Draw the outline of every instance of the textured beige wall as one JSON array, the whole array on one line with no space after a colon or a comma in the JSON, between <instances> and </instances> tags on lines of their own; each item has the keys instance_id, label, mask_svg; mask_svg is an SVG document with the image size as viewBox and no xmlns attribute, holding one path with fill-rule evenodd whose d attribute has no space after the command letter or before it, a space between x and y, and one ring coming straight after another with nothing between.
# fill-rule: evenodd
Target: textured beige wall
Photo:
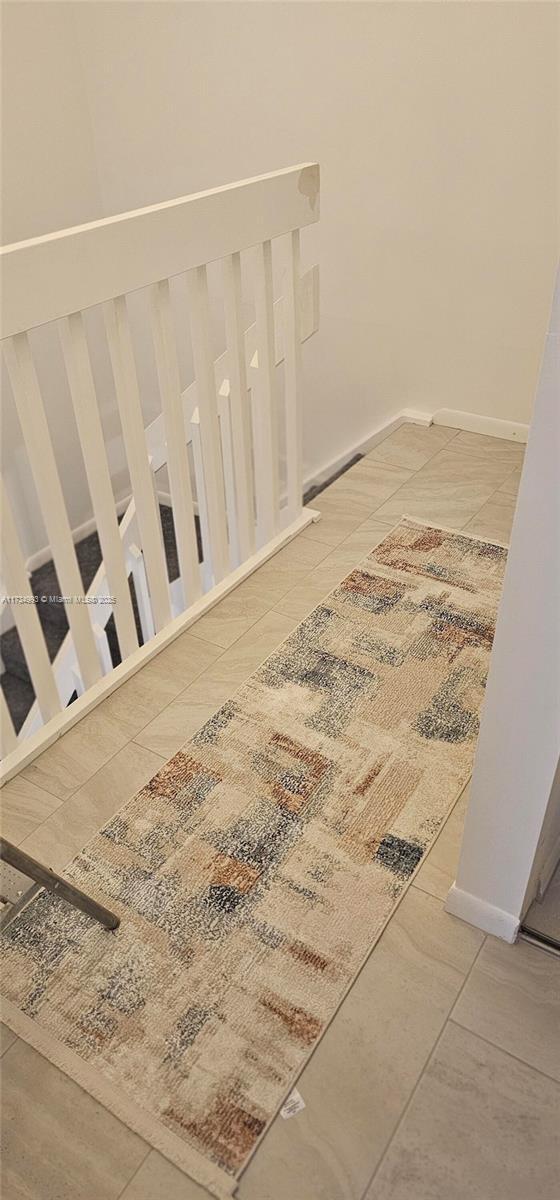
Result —
<instances>
[{"instance_id":1,"label":"textured beige wall","mask_svg":"<svg viewBox=\"0 0 560 1200\"><path fill-rule=\"evenodd\" d=\"M305 350L308 384L305 429L305 472L313 472L355 445L402 407L459 409L525 423L530 417L550 301L558 238L558 6L547 3L212 3L59 3L21 4L19 21L8 23L5 53L12 63L5 112L6 210L20 237L75 220L111 213L309 159L319 159L322 170L322 221L304 237L304 262L319 256L322 274L322 329ZM23 104L15 63L23 58L28 80L38 65L40 87L26 83L26 118L15 135Z\"/></svg>"}]
</instances>

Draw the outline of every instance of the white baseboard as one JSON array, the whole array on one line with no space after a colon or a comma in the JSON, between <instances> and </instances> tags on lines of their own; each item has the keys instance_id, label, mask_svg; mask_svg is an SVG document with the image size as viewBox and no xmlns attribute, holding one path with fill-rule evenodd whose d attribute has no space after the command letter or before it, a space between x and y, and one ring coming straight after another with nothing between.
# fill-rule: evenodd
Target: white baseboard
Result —
<instances>
[{"instance_id":1,"label":"white baseboard","mask_svg":"<svg viewBox=\"0 0 560 1200\"><path fill-rule=\"evenodd\" d=\"M510 943L515 942L517 937L520 925L520 918L507 912L460 888L453 884L448 893L444 907L447 912L484 931Z\"/></svg>"},{"instance_id":2,"label":"white baseboard","mask_svg":"<svg viewBox=\"0 0 560 1200\"><path fill-rule=\"evenodd\" d=\"M462 430L514 441L525 444L527 442L529 426L519 423L451 409L439 409L432 412L403 408L393 417L379 425L362 441L346 449L343 453L305 477L304 484L304 492L312 487L321 486L335 475L357 454L366 454L403 424L412 423L428 427L434 423Z\"/></svg>"},{"instance_id":3,"label":"white baseboard","mask_svg":"<svg viewBox=\"0 0 560 1200\"><path fill-rule=\"evenodd\" d=\"M478 414L443 408L432 413L403 407L395 416L380 424L362 441L348 448L341 454L306 476L304 480L304 491L323 484L339 471L357 454L366 454L404 423L413 423L427 427L433 424L439 424L463 430L526 443L529 425L487 417ZM25 563L29 573L41 566L52 557L50 546L45 546L30 556ZM97 526L93 516L71 531L75 543L92 533ZM131 498L129 493L117 499L116 508L119 515L125 510ZM162 504L171 504L169 493L158 490L158 498Z\"/></svg>"},{"instance_id":4,"label":"white baseboard","mask_svg":"<svg viewBox=\"0 0 560 1200\"><path fill-rule=\"evenodd\" d=\"M311 487L321 486L330 479L358 454L367 454L377 444L383 440L405 423L413 423L428 427L432 422L431 414L411 409L402 409L393 417L377 426L365 439L344 451L343 453L306 476L304 480L304 493Z\"/></svg>"},{"instance_id":5,"label":"white baseboard","mask_svg":"<svg viewBox=\"0 0 560 1200\"><path fill-rule=\"evenodd\" d=\"M474 413L442 408L434 412L431 419L432 423L452 427L466 431L524 443L527 442L529 427L528 425L481 415Z\"/></svg>"}]
</instances>

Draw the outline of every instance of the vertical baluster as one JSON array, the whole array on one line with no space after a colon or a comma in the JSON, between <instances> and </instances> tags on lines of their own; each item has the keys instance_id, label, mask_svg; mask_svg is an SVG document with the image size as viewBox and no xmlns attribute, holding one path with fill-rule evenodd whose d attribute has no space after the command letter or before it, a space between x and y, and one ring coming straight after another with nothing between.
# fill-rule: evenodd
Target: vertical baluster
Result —
<instances>
[{"instance_id":1,"label":"vertical baluster","mask_svg":"<svg viewBox=\"0 0 560 1200\"><path fill-rule=\"evenodd\" d=\"M211 542L208 518L208 510L206 500L206 492L202 446L200 428L199 411L197 407L193 412L191 419L191 439L199 521L203 555L202 572L204 592L208 591L212 586L214 575Z\"/></svg>"},{"instance_id":2,"label":"vertical baluster","mask_svg":"<svg viewBox=\"0 0 560 1200\"><path fill-rule=\"evenodd\" d=\"M136 544L131 544L128 554L129 568L133 577L134 586L143 642L145 645L155 634L155 629L146 576L144 560L141 550Z\"/></svg>"},{"instance_id":3,"label":"vertical baluster","mask_svg":"<svg viewBox=\"0 0 560 1200\"><path fill-rule=\"evenodd\" d=\"M48 426L27 334L21 333L4 342L6 360L16 407L39 499L59 582L63 593L83 600L84 594L77 560ZM102 675L87 606L81 603L69 603L65 608L80 668L86 687L92 686Z\"/></svg>"},{"instance_id":4,"label":"vertical baluster","mask_svg":"<svg viewBox=\"0 0 560 1200\"><path fill-rule=\"evenodd\" d=\"M24 602L13 606L13 615L44 724L61 710L60 699L28 577L6 488L2 479L0 489L2 520L3 567L8 592L15 596L21 596Z\"/></svg>"},{"instance_id":5,"label":"vertical baluster","mask_svg":"<svg viewBox=\"0 0 560 1200\"><path fill-rule=\"evenodd\" d=\"M110 673L113 669L113 664L107 635L105 627L97 623L93 625L94 636L98 646L98 650L103 668L104 674Z\"/></svg>"},{"instance_id":6,"label":"vertical baluster","mask_svg":"<svg viewBox=\"0 0 560 1200\"><path fill-rule=\"evenodd\" d=\"M16 749L18 742L4 693L0 686L0 753L4 757Z\"/></svg>"},{"instance_id":7,"label":"vertical baluster","mask_svg":"<svg viewBox=\"0 0 560 1200\"><path fill-rule=\"evenodd\" d=\"M229 568L228 540L224 491L224 485L214 371L210 345L208 287L206 266L201 266L190 270L187 274L189 297L193 356L198 395L198 404L201 443L213 573L215 584L223 579Z\"/></svg>"},{"instance_id":8,"label":"vertical baluster","mask_svg":"<svg viewBox=\"0 0 560 1200\"><path fill-rule=\"evenodd\" d=\"M253 501L254 486L252 465L250 411L245 354L245 340L242 317L241 260L239 251L223 260L224 297L229 379L229 400L232 435L238 533L241 561L246 559L255 551L255 531Z\"/></svg>"},{"instance_id":9,"label":"vertical baluster","mask_svg":"<svg viewBox=\"0 0 560 1200\"><path fill-rule=\"evenodd\" d=\"M189 604L201 596L201 581L198 557L192 493L180 383L179 370L172 326L169 282L165 280L153 285L151 292L151 314L156 363L162 404L167 451L167 462L173 508L173 518L185 604Z\"/></svg>"},{"instance_id":10,"label":"vertical baluster","mask_svg":"<svg viewBox=\"0 0 560 1200\"><path fill-rule=\"evenodd\" d=\"M258 366L256 377L258 420L256 434L255 457L255 470L257 485L257 510L261 535L265 541L273 537L276 531L278 519L278 457L274 400L275 390L275 360L272 255L271 241L267 240L255 248L255 293Z\"/></svg>"},{"instance_id":11,"label":"vertical baluster","mask_svg":"<svg viewBox=\"0 0 560 1200\"><path fill-rule=\"evenodd\" d=\"M122 660L139 648L124 559L101 422L97 402L82 314L75 313L59 321L58 326L71 395L105 568L111 594L116 598L114 613Z\"/></svg>"},{"instance_id":12,"label":"vertical baluster","mask_svg":"<svg viewBox=\"0 0 560 1200\"><path fill-rule=\"evenodd\" d=\"M218 394L218 407L224 478L224 485L228 523L230 547L230 558L232 568L238 567L243 560L240 552L239 531L239 525L237 511L234 462L231 413L229 388L227 379L224 385L224 390Z\"/></svg>"},{"instance_id":13,"label":"vertical baluster","mask_svg":"<svg viewBox=\"0 0 560 1200\"><path fill-rule=\"evenodd\" d=\"M288 263L285 275L284 306L285 399L286 421L287 481L288 508L291 518L295 519L301 513L303 493L303 466L302 459L303 447L301 376L301 295L300 272L300 239L299 230L294 230L288 237Z\"/></svg>"},{"instance_id":14,"label":"vertical baluster","mask_svg":"<svg viewBox=\"0 0 560 1200\"><path fill-rule=\"evenodd\" d=\"M156 630L160 631L170 622L171 614L168 579L159 511L154 494L152 475L149 461L125 296L121 296L104 304L103 308L118 405L136 509Z\"/></svg>"},{"instance_id":15,"label":"vertical baluster","mask_svg":"<svg viewBox=\"0 0 560 1200\"><path fill-rule=\"evenodd\" d=\"M76 698L78 698L84 694L84 687L82 678L79 671L77 661L75 661L70 669L70 674L72 681L72 687L76 694Z\"/></svg>"}]
</instances>

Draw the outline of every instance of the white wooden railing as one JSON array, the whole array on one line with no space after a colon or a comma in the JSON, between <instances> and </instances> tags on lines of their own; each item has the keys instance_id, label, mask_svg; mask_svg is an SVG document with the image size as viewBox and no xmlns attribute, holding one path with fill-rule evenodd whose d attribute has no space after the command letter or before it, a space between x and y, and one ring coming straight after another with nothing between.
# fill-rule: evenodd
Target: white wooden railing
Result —
<instances>
[{"instance_id":1,"label":"white wooden railing","mask_svg":"<svg viewBox=\"0 0 560 1200\"><path fill-rule=\"evenodd\" d=\"M2 584L7 594L29 600L11 607L36 699L17 737L2 692L2 777L8 779L313 519L315 514L302 508L302 411L301 344L318 326L318 267L301 274L299 230L319 219L319 177L317 164L307 164L3 248L2 255L3 300L0 331L11 390L62 593L75 599L65 607L70 631L50 664L6 485L2 484ZM85 597L61 480L62 467L53 447L29 331L52 322L59 339L103 559ZM84 311L101 304L131 487L131 502L118 522ZM126 295L149 288L149 317L161 411L145 428ZM170 278L186 273L194 380L185 388L181 387ZM154 475L167 466L180 576L169 583ZM212 351L207 266L220 259L226 348L215 360ZM242 254L252 272L254 322L243 327ZM113 669L105 628L114 613L121 663ZM128 583L133 578L144 644L139 643ZM282 278L281 295L273 300L273 240ZM202 561L197 546L195 518L200 522Z\"/></svg>"}]
</instances>

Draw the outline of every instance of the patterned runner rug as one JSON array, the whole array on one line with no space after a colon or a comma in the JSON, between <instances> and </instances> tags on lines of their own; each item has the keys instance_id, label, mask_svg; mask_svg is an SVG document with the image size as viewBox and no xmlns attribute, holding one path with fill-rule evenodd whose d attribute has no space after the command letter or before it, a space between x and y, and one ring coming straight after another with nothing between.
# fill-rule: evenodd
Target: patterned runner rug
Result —
<instances>
[{"instance_id":1,"label":"patterned runner rug","mask_svg":"<svg viewBox=\"0 0 560 1200\"><path fill-rule=\"evenodd\" d=\"M66 874L121 915L120 929L113 935L51 895L42 893L3 934L4 1020L185 1171L219 1197L231 1196L243 1168L340 1004L470 774L507 551L501 546L404 519L202 728L78 855Z\"/></svg>"}]
</instances>

